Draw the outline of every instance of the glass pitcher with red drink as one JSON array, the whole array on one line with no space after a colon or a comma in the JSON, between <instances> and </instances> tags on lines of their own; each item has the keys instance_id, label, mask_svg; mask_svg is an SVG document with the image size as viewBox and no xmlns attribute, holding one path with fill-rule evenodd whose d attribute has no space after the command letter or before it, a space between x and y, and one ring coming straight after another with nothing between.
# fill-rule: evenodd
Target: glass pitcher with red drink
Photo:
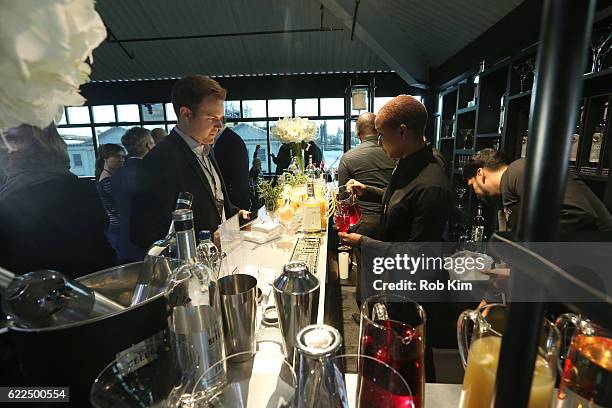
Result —
<instances>
[{"instance_id":1,"label":"glass pitcher with red drink","mask_svg":"<svg viewBox=\"0 0 612 408\"><path fill-rule=\"evenodd\" d=\"M561 353L564 358L564 363L559 366L561 377L557 399L557 408L584 407L595 408L612 407L612 332L579 315L568 313L558 317L555 323L563 338L562 344L567 344L565 340L571 337L567 353Z\"/></svg>"},{"instance_id":2,"label":"glass pitcher with red drink","mask_svg":"<svg viewBox=\"0 0 612 408\"><path fill-rule=\"evenodd\" d=\"M361 213L356 196L348 191L344 185L343 187L339 188L337 199L337 206L339 210L349 215L350 227L357 225L360 221L361 217Z\"/></svg>"},{"instance_id":3,"label":"glass pitcher with red drink","mask_svg":"<svg viewBox=\"0 0 612 408\"><path fill-rule=\"evenodd\" d=\"M371 392L378 395L369 396L372 401L381 400L394 401L393 405L386 405L395 408L413 406L417 408L424 408L425 369L424 365L425 337L425 311L420 305L407 298L397 295L375 295L366 299L362 305L361 312L359 354L369 356L390 366L402 376L410 388L412 395L388 395L392 390L385 388L385 381L379 381L380 388ZM371 375L377 375L373 368L367 369L368 361L364 361L364 379Z\"/></svg>"}]
</instances>

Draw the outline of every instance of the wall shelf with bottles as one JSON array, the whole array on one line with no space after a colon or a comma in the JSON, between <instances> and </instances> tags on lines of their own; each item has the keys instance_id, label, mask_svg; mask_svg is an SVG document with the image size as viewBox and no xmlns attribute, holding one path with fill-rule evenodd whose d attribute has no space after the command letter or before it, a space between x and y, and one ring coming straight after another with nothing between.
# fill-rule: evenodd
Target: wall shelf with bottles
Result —
<instances>
[{"instance_id":1,"label":"wall shelf with bottles","mask_svg":"<svg viewBox=\"0 0 612 408\"><path fill-rule=\"evenodd\" d=\"M467 107L459 110L458 109L457 114L460 115L473 112L477 109L477 106L475 105L473 106Z\"/></svg>"}]
</instances>

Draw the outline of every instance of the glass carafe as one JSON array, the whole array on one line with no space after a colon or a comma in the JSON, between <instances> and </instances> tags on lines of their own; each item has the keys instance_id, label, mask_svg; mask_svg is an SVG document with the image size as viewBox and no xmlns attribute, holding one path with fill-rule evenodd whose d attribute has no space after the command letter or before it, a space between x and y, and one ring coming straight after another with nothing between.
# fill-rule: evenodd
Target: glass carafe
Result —
<instances>
[{"instance_id":1,"label":"glass carafe","mask_svg":"<svg viewBox=\"0 0 612 408\"><path fill-rule=\"evenodd\" d=\"M612 407L612 332L579 315L568 313L558 317L555 324L563 336L563 345L567 344L566 339L571 339L567 353L562 352L563 362L560 366L561 378L559 385L557 408L581 407L597 408Z\"/></svg>"},{"instance_id":2,"label":"glass carafe","mask_svg":"<svg viewBox=\"0 0 612 408\"><path fill-rule=\"evenodd\" d=\"M475 310L466 310L460 314L457 325L457 338L459 351L465 371L459 406L461 408L489 408L493 400L497 370L502 339L507 320L508 306L500 304L487 304ZM557 359L560 342L560 334L554 325L545 318L542 323L538 353L536 359L528 408L550 408L552 403L556 375ZM521 333L514 333L515 337Z\"/></svg>"}]
</instances>

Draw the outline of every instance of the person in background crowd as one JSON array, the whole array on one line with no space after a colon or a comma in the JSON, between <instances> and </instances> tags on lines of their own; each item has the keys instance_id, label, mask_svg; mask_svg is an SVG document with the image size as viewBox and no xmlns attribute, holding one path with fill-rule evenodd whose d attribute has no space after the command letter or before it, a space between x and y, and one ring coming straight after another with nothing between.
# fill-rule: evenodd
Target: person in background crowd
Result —
<instances>
[{"instance_id":1,"label":"person in background crowd","mask_svg":"<svg viewBox=\"0 0 612 408\"><path fill-rule=\"evenodd\" d=\"M223 221L239 212L243 218L248 218L248 211L240 209L231 203L226 187L213 154L210 155L215 138L223 126L226 91L219 83L209 77L201 75L193 75L182 78L175 83L172 92L172 102L178 121L171 133L144 158L143 163L146 178L144 187L148 198L145 205L132 213L131 222L131 235L134 243L146 250L151 244L165 236L171 223L171 215L179 192L191 192L194 196L192 208L195 229L215 231Z\"/></svg>"},{"instance_id":2,"label":"person in background crowd","mask_svg":"<svg viewBox=\"0 0 612 408\"><path fill-rule=\"evenodd\" d=\"M242 138L234 131L226 127L218 136L214 145L214 156L217 161L221 175L226 186L230 201L240 208L250 209L249 184L248 185L249 164L248 150Z\"/></svg>"},{"instance_id":3,"label":"person in background crowd","mask_svg":"<svg viewBox=\"0 0 612 408\"><path fill-rule=\"evenodd\" d=\"M119 214L119 237L117 250L120 263L134 262L143 260L145 252L132 242L130 224L132 213L147 205L142 196L143 190L142 158L148 154L156 145L150 131L141 127L133 127L123 135L121 141L128 153L128 158L124 166L117 170L110 179L111 183L111 189Z\"/></svg>"},{"instance_id":4,"label":"person in background crowd","mask_svg":"<svg viewBox=\"0 0 612 408\"><path fill-rule=\"evenodd\" d=\"M501 196L504 216L498 217L500 230L506 230L515 231L519 223L524 187L524 179L526 159L519 159L508 165L501 153L490 147L477 152L463 168L463 174L468 184L480 198ZM567 177L566 188L561 209L560 220L560 232L564 235L579 232L607 232L612 231L612 218L606 207L592 191L574 173L570 172Z\"/></svg>"},{"instance_id":5,"label":"person in background crowd","mask_svg":"<svg viewBox=\"0 0 612 408\"><path fill-rule=\"evenodd\" d=\"M125 157L126 153L123 147L117 144L102 144L98 149L98 157L95 164L96 169L95 173L97 182L96 186L99 196L108 218L108 225L106 233L108 241L118 254L119 246L120 213L113 196L111 182L111 175L113 174L124 165Z\"/></svg>"},{"instance_id":6,"label":"person in background crowd","mask_svg":"<svg viewBox=\"0 0 612 408\"><path fill-rule=\"evenodd\" d=\"M161 128L156 128L152 130L151 131L151 135L153 138L155 145L159 144L164 138L168 135L165 129Z\"/></svg>"},{"instance_id":7,"label":"person in background crowd","mask_svg":"<svg viewBox=\"0 0 612 408\"><path fill-rule=\"evenodd\" d=\"M356 122L356 133L361 143L344 154L340 160L338 167L338 186L344 186L349 180L353 179L365 184L380 188L384 188L389 184L396 162L389 157L378 143L378 134L375 127L375 121L376 115L370 112L365 112L359 116ZM376 238L383 205L379 202L358 200L358 204L362 214L360 221L355 230L358 234ZM360 252L358 247L352 251L356 267L356 273L359 273L360 263ZM359 277L357 279L357 287L356 292L357 304L361 305L360 298L361 290ZM358 314L353 318L358 320Z\"/></svg>"},{"instance_id":8,"label":"person in background crowd","mask_svg":"<svg viewBox=\"0 0 612 408\"><path fill-rule=\"evenodd\" d=\"M347 188L365 200L376 201L383 204L380 220L380 228L377 234L379 240L357 233L338 233L342 243L361 248L363 252L384 254L393 242L424 243L441 242L444 229L451 211L452 196L447 176L433 154L431 147L426 145L423 136L428 115L425 106L412 96L400 95L383 106L376 117L375 124L385 151L390 158L398 161L387 188L377 188L352 179L347 182ZM433 295L435 299L420 302L425 309L428 317L427 324L428 338L437 340L451 338L455 330L454 323L449 318L447 303L439 303L447 297L443 290ZM425 343L426 381L435 381L435 370L433 362L433 340ZM418 278L448 280L447 271L423 270L417 273Z\"/></svg>"},{"instance_id":9,"label":"person in background crowd","mask_svg":"<svg viewBox=\"0 0 612 408\"><path fill-rule=\"evenodd\" d=\"M276 169L275 174L278 175L282 175L284 171L288 168L291 163L292 156L291 149L290 145L287 143L283 143L279 149L277 156L272 153L271 152L270 156L272 160L276 165Z\"/></svg>"},{"instance_id":10,"label":"person in background crowd","mask_svg":"<svg viewBox=\"0 0 612 408\"><path fill-rule=\"evenodd\" d=\"M378 143L378 134L375 127L375 121L376 115L370 112L365 112L359 116L356 122L356 133L361 143L344 154L340 160L338 168L338 184L342 186L352 179L377 188L383 188L388 185L396 162L389 157ZM372 237L376 237L382 206L381 202L359 200L359 205L362 215L359 225L356 232Z\"/></svg>"},{"instance_id":11,"label":"person in background crowd","mask_svg":"<svg viewBox=\"0 0 612 408\"><path fill-rule=\"evenodd\" d=\"M259 158L260 145L256 145L255 150L253 155L252 166L249 172L249 188L251 200L251 206L250 211L258 211L261 206L263 205L259 196L258 185L261 178L261 173L262 171L261 166L262 164Z\"/></svg>"},{"instance_id":12,"label":"person in background crowd","mask_svg":"<svg viewBox=\"0 0 612 408\"><path fill-rule=\"evenodd\" d=\"M320 167L323 157L322 151L319 146L316 145L314 141L307 142L302 142L302 146L304 157L304 166L308 166L310 157L312 157L313 164L317 167Z\"/></svg>"},{"instance_id":13,"label":"person in background crowd","mask_svg":"<svg viewBox=\"0 0 612 408\"><path fill-rule=\"evenodd\" d=\"M106 215L94 186L86 179L81 180L69 171L69 160L66 144L53 125L43 130L28 124L7 130L6 137L8 143L17 150L12 152L0 143L0 166L8 178L0 190L0 265L18 274L41 269L53 269L75 278L116 265L115 253L105 237Z\"/></svg>"}]
</instances>

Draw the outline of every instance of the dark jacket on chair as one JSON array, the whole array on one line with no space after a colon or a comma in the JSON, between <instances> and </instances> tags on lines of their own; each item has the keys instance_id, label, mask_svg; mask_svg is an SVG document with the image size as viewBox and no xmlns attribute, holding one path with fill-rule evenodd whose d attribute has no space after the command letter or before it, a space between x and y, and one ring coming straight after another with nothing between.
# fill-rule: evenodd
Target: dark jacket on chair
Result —
<instances>
[{"instance_id":1,"label":"dark jacket on chair","mask_svg":"<svg viewBox=\"0 0 612 408\"><path fill-rule=\"evenodd\" d=\"M161 239L167 234L171 221L171 214L175 207L177 197L180 192L191 192L194 196L192 205L195 231L206 230L215 231L221 223L221 219L211 187L194 153L177 132L173 130L169 135L148 154L143 160L145 175L144 179L146 192L146 199L139 208L132 208L131 233L133 242L145 249L157 240ZM225 215L228 219L240 210L232 204L211 149L210 155L211 161L221 181L224 198L224 205Z\"/></svg>"}]
</instances>

